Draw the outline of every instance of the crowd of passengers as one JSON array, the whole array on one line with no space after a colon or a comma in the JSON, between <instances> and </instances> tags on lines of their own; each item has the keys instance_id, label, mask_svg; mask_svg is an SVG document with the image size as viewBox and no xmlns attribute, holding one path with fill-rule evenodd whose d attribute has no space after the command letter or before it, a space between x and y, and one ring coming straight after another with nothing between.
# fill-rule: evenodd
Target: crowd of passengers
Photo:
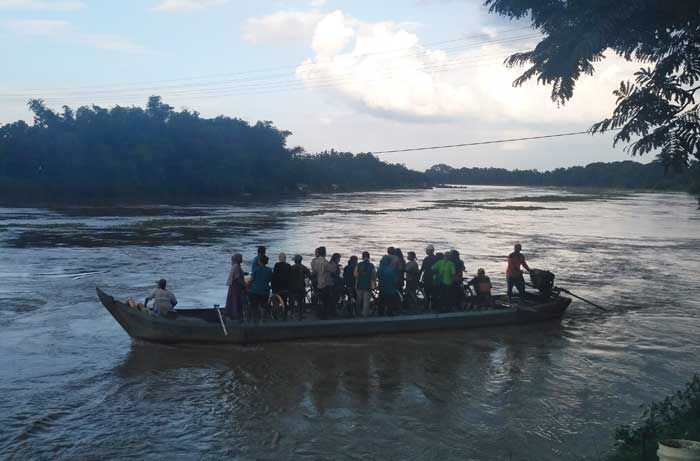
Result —
<instances>
[{"instance_id":1,"label":"crowd of passengers","mask_svg":"<svg viewBox=\"0 0 700 461\"><path fill-rule=\"evenodd\" d=\"M284 253L278 254L278 262L270 269L265 246L258 247L257 254L252 260L250 275L242 270L243 258L238 252L231 257L232 264L227 283L228 289L225 311L230 318L242 321L244 301L248 300L252 312L261 313L268 305L271 293L280 296L286 306L293 308L298 319L302 320L309 286L317 302L317 318L325 319L335 316L339 300L343 295L356 304L355 312L364 317L371 315L371 303L375 290L378 290L378 315L392 315L401 309L403 305L418 306L418 289L423 288L425 308L443 312L459 304L464 293L465 266L457 250L435 253L434 245L428 245L425 251L426 255L419 265L415 252L409 251L405 256L400 248L389 247L375 268L368 251L363 252L360 259L356 256L350 256L345 266L341 267L341 255L334 252L328 260L326 247L318 247L309 268L303 264L303 257L297 253L293 258L293 264L289 264ZM515 244L513 252L509 255L506 272L507 294L510 302L514 286L522 299L525 292L523 270L530 271L519 244ZM492 284L484 269L479 267L476 275L465 284L475 292L477 305L490 307L493 303L491 295ZM161 278L156 289L146 298L145 304L154 299L153 310L157 313L166 313L178 304L174 294L166 288L166 281Z\"/></svg>"}]
</instances>

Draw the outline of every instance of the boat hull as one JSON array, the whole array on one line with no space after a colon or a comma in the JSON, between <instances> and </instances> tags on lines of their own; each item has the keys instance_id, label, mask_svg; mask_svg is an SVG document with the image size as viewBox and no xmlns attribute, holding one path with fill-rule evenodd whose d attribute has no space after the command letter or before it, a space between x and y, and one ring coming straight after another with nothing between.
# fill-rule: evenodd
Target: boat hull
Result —
<instances>
[{"instance_id":1,"label":"boat hull","mask_svg":"<svg viewBox=\"0 0 700 461\"><path fill-rule=\"evenodd\" d=\"M178 310L176 314L169 317L155 316L147 310L135 308L115 299L98 288L97 293L102 304L132 338L159 343L216 343L249 344L265 342L328 337L345 337L457 329L539 322L560 319L571 302L570 298L555 296L539 304L522 308L510 307L479 311L416 314L396 316L325 320L310 320L268 321L252 323L239 323L223 317L226 328L225 334L218 315L214 309Z\"/></svg>"}]
</instances>

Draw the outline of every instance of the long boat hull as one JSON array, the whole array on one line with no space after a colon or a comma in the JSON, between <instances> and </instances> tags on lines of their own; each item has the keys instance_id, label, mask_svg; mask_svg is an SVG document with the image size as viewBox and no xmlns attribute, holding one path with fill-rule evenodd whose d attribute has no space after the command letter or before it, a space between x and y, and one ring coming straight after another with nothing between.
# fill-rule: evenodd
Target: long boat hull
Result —
<instances>
[{"instance_id":1,"label":"long boat hull","mask_svg":"<svg viewBox=\"0 0 700 461\"><path fill-rule=\"evenodd\" d=\"M486 310L392 316L326 320L311 320L267 321L251 323L239 323L224 317L220 318L215 309L180 309L166 317L154 315L146 309L138 309L116 299L97 288L98 297L104 306L132 338L159 343L219 343L248 344L264 342L326 337L344 337L469 328L538 322L560 319L571 302L570 298L554 296L542 302L521 307L504 307ZM225 333L221 321L225 324Z\"/></svg>"}]
</instances>

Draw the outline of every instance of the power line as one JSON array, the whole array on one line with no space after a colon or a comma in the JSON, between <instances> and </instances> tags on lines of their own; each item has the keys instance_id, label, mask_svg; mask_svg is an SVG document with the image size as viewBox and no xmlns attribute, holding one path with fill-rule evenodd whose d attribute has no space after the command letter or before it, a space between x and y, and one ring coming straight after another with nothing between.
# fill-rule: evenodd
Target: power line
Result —
<instances>
[{"instance_id":1,"label":"power line","mask_svg":"<svg viewBox=\"0 0 700 461\"><path fill-rule=\"evenodd\" d=\"M460 147L494 144L522 141L562 137L586 134L593 134L589 131L580 131L576 132L573 132L545 135L526 137L495 140L484 141L465 143L446 145L421 147L379 151L370 151L369 153L376 155L383 154L398 153L418 151L442 149ZM619 129L604 130L607 131L618 131Z\"/></svg>"},{"instance_id":2,"label":"power line","mask_svg":"<svg viewBox=\"0 0 700 461\"><path fill-rule=\"evenodd\" d=\"M275 77L288 77L289 73L278 73L265 76L240 78L204 82L186 83L181 80L195 80L208 77L206 76L147 82L140 83L179 82L165 85L146 87L134 87L138 82L108 85L101 85L67 88L56 88L49 90L54 95L47 95L47 99L54 99L95 95L171 90L182 90L188 87L192 90L214 88L218 86L239 82L246 86L283 84L290 80L281 80ZM466 50L489 44L502 44L530 39L539 36L539 34L528 33L518 35L495 38L434 50L450 53ZM350 56L355 59L359 59L373 55L401 52L407 57L425 54L427 46L467 40L467 38L460 38L399 49L381 51ZM317 64L313 62L294 66L281 66L273 68L217 75L242 75L263 72L267 70L290 68L299 69L310 67L312 75ZM34 92L47 91L47 89L26 89L11 93L0 93L0 98L26 98L32 96L22 92ZM509 34L525 28L510 29L504 33ZM407 55L407 51L415 48L419 50ZM484 37L483 33L477 37Z\"/></svg>"}]
</instances>

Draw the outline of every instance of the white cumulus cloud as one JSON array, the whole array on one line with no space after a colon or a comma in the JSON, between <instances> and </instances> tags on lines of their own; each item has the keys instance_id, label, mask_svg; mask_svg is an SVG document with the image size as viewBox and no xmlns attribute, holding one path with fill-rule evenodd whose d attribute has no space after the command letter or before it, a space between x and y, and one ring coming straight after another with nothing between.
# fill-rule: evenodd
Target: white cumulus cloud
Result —
<instances>
[{"instance_id":1,"label":"white cumulus cloud","mask_svg":"<svg viewBox=\"0 0 700 461\"><path fill-rule=\"evenodd\" d=\"M424 45L409 25L392 22L363 22L337 11L323 16L316 24L310 43L314 55L297 67L296 74L310 89L323 91L335 99L339 97L352 105L377 116L410 120L477 120L497 123L511 121L532 124L546 122L587 124L608 114L615 103L609 93L636 67L616 57L600 64L596 77L579 81L575 98L563 108L558 108L549 98L549 88L530 83L521 88L512 88L512 82L523 69L506 69L502 62L507 55L519 49L527 49L535 44L520 41L516 46L493 42L500 35L492 29L483 30L483 39L459 41L437 48Z\"/></svg>"},{"instance_id":2,"label":"white cumulus cloud","mask_svg":"<svg viewBox=\"0 0 700 461\"><path fill-rule=\"evenodd\" d=\"M58 11L73 11L81 9L85 6L84 2L71 0L60 1L38 0L0 0L0 10L4 9L23 10L35 10Z\"/></svg>"},{"instance_id":3,"label":"white cumulus cloud","mask_svg":"<svg viewBox=\"0 0 700 461\"><path fill-rule=\"evenodd\" d=\"M176 12L197 10L209 7L222 5L228 3L228 0L162 0L152 8L154 11L169 12Z\"/></svg>"},{"instance_id":4,"label":"white cumulus cloud","mask_svg":"<svg viewBox=\"0 0 700 461\"><path fill-rule=\"evenodd\" d=\"M323 17L321 13L314 11L305 12L299 11L278 11L265 16L251 18L246 21L243 28L242 36L245 41L257 44L286 45L291 42L298 43L307 43L311 39L318 23Z\"/></svg>"}]
</instances>

